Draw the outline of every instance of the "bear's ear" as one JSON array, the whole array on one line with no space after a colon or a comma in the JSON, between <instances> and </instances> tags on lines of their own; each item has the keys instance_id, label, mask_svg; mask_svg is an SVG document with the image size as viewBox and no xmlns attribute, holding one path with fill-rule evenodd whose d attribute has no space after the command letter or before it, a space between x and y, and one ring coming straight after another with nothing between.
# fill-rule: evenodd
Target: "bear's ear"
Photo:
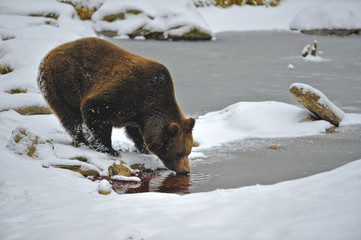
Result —
<instances>
[{"instance_id":1,"label":"bear's ear","mask_svg":"<svg viewBox=\"0 0 361 240\"><path fill-rule=\"evenodd\" d=\"M168 128L168 132L173 136L176 136L179 131L179 127L177 123L171 123Z\"/></svg>"},{"instance_id":2,"label":"bear's ear","mask_svg":"<svg viewBox=\"0 0 361 240\"><path fill-rule=\"evenodd\" d=\"M195 119L193 118L189 118L188 120L189 124L190 128L189 126L190 130L191 131L192 131L195 124Z\"/></svg>"}]
</instances>

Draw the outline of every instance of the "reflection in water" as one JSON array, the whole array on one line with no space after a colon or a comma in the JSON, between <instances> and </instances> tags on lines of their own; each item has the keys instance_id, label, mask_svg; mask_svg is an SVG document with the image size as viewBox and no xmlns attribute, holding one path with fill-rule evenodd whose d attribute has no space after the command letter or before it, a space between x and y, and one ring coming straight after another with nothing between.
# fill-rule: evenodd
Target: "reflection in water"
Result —
<instances>
[{"instance_id":1,"label":"reflection in water","mask_svg":"<svg viewBox=\"0 0 361 240\"><path fill-rule=\"evenodd\" d=\"M171 193L186 194L190 193L190 189L192 184L196 184L207 179L208 177L207 175L199 173L192 173L189 175L177 175L169 171L146 171L138 173L138 177L141 179L141 183L135 182L128 182L113 180L109 180L113 187L114 191L120 194L129 193L156 192Z\"/></svg>"},{"instance_id":2,"label":"reflection in water","mask_svg":"<svg viewBox=\"0 0 361 240\"><path fill-rule=\"evenodd\" d=\"M158 186L158 179L153 179L156 181L151 181L152 184L152 188L155 187L154 191L158 192L173 193L189 193L190 181L190 175L181 175L169 174L168 176L162 179L161 178L159 179L161 183Z\"/></svg>"}]
</instances>

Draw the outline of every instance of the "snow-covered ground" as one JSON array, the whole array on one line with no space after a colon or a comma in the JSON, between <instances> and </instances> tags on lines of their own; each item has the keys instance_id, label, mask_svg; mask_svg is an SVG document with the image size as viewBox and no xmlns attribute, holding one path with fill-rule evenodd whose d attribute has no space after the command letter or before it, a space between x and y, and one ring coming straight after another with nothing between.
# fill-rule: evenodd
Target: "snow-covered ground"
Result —
<instances>
[{"instance_id":1,"label":"snow-covered ground","mask_svg":"<svg viewBox=\"0 0 361 240\"><path fill-rule=\"evenodd\" d=\"M193 194L182 196L171 194L152 193L129 195L119 195L113 192L106 196L98 194L100 182L92 182L77 173L51 167L55 163L69 163L70 158L84 156L91 164L83 166L98 169L102 175L107 175L107 167L115 161L107 155L95 152L86 148L76 149L71 146L71 140L54 115L23 116L11 110L0 113L0 239L7 239L220 239L361 239L361 204L361 159L329 172L302 179L266 186L253 186L236 189ZM0 64L9 64L15 71L0 76L0 110L35 105L46 106L36 84L37 68L43 56L52 48L62 43L83 37L95 36L94 25L91 21L82 21L74 17L75 11L72 6L52 0L2 0L0 7ZM319 134L331 126L325 121L301 122L308 114L305 109L279 102L240 102L219 111L199 116L193 137L201 144L190 157L194 159L202 155L202 150L232 141L253 137L267 138L274 137L292 137ZM361 26L356 10L361 10L360 2L355 0L339 1L285 0L276 8L254 7L247 6L222 9L211 7L197 10L213 32L228 30L290 30L291 24L309 26L313 19L300 14L312 6L318 9L322 6L322 16L336 21L346 28ZM114 134L114 146L123 150L123 159L128 164L143 163L150 168L163 167L155 156L145 156L132 152L135 148L119 129ZM25 129L29 135L28 143L38 136L38 142L44 143L36 152L38 160L17 153L27 151L12 140L14 129ZM361 124L361 114L346 114L341 125ZM41 12L54 12L60 15L57 20L40 17L31 17L26 15ZM6 92L18 88L28 91L22 94L10 94ZM327 15L328 9L340 9L342 14Z\"/></svg>"},{"instance_id":2,"label":"snow-covered ground","mask_svg":"<svg viewBox=\"0 0 361 240\"><path fill-rule=\"evenodd\" d=\"M254 186L230 190L221 190L205 193L199 193L181 196L172 194L149 193L130 195L119 195L115 193L104 196L97 193L99 183L93 183L69 171L50 168L46 169L41 167L41 162L17 157L5 150L1 150L2 159L0 198L0 233L1 239L136 239L177 239L181 240L186 239L294 239L347 239L356 240L360 238L361 206L361 159L335 170L303 179L266 186Z\"/></svg>"},{"instance_id":3,"label":"snow-covered ground","mask_svg":"<svg viewBox=\"0 0 361 240\"><path fill-rule=\"evenodd\" d=\"M22 116L13 111L0 113L1 129L0 141L1 163L0 186L0 236L4 239L95 239L103 238L110 239L254 239L358 239L361 235L359 224L361 220L361 170L361 159L333 171L298 180L281 183L269 186L253 186L229 190L224 190L180 196L172 194L150 193L130 195L119 195L113 192L105 196L99 194L98 189L105 183L93 182L74 172L53 168L42 168L51 164L69 162L71 157L84 156L96 167L105 169L114 162L106 155L86 149L78 149L71 147L71 141L53 115L41 116ZM301 108L278 102L259 102L255 103L239 103L217 112L209 113L200 117L194 133L195 139L200 141L201 149L249 136L254 137L268 137L297 136L318 134L331 126L327 121L299 122L309 114ZM11 131L17 127L22 127L40 136L40 140L52 139L54 149L48 145L36 152L40 159L34 159L24 155L20 156L7 147L10 141ZM146 163L146 167L158 167L162 164L154 157L139 157L137 153L123 152L123 160L129 163ZM126 149L132 147L121 132L116 132L115 137L115 144ZM361 122L361 114L346 114L344 125ZM215 129L215 134L209 134L209 129ZM232 126L237 130L231 131ZM281 115L284 119L278 120Z\"/></svg>"}]
</instances>

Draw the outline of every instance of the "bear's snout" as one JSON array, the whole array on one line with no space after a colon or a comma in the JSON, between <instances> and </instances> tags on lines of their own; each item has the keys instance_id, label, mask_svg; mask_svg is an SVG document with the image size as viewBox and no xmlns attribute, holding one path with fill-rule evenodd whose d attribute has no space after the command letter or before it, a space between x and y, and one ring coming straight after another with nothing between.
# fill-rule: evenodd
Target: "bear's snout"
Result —
<instances>
[{"instance_id":1,"label":"bear's snout","mask_svg":"<svg viewBox=\"0 0 361 240\"><path fill-rule=\"evenodd\" d=\"M180 158L176 159L172 159L167 161L163 161L166 167L169 169L174 171L178 174L187 174L190 172L190 168L189 163L188 156L187 156Z\"/></svg>"},{"instance_id":2,"label":"bear's snout","mask_svg":"<svg viewBox=\"0 0 361 240\"><path fill-rule=\"evenodd\" d=\"M181 160L179 162L177 169L175 170L177 174L188 174L190 171L189 161L188 157L183 157L185 158L181 158Z\"/></svg>"}]
</instances>

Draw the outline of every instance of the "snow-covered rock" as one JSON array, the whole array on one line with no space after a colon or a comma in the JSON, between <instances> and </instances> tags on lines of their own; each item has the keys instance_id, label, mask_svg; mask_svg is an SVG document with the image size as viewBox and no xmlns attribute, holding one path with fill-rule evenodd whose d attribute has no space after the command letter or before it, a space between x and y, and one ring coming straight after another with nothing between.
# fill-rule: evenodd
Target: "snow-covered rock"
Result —
<instances>
[{"instance_id":1,"label":"snow-covered rock","mask_svg":"<svg viewBox=\"0 0 361 240\"><path fill-rule=\"evenodd\" d=\"M108 171L109 172L109 176L112 177L116 175L120 175L122 176L129 177L131 173L130 169L126 167L119 162L115 162L112 166L109 166Z\"/></svg>"},{"instance_id":2,"label":"snow-covered rock","mask_svg":"<svg viewBox=\"0 0 361 240\"><path fill-rule=\"evenodd\" d=\"M110 194L112 190L112 185L106 180L104 179L99 182L98 192L101 194L106 195Z\"/></svg>"},{"instance_id":3,"label":"snow-covered rock","mask_svg":"<svg viewBox=\"0 0 361 240\"><path fill-rule=\"evenodd\" d=\"M304 33L320 35L338 35L361 34L361 15L358 13L361 8L361 2L357 1L348 1L347 3L342 1L339 3L333 3L325 2L322 5L314 4L305 7L296 14L290 24L290 28L294 30L299 30Z\"/></svg>"},{"instance_id":4,"label":"snow-covered rock","mask_svg":"<svg viewBox=\"0 0 361 240\"><path fill-rule=\"evenodd\" d=\"M320 119L327 121L336 126L340 124L345 115L343 111L331 102L323 93L316 89L308 85L299 83L295 83L290 86L290 91L299 103L301 104L314 114Z\"/></svg>"},{"instance_id":5,"label":"snow-covered rock","mask_svg":"<svg viewBox=\"0 0 361 240\"><path fill-rule=\"evenodd\" d=\"M12 131L12 135L9 142L7 146L10 150L17 154L22 155L26 155L32 158L39 159L44 159L48 157L54 157L53 145L51 141L37 135L32 132L28 129L23 127L18 127Z\"/></svg>"},{"instance_id":6,"label":"snow-covered rock","mask_svg":"<svg viewBox=\"0 0 361 240\"><path fill-rule=\"evenodd\" d=\"M132 38L143 36L147 39L200 40L211 40L212 34L207 24L198 12L191 0L155 0L151 1L145 0L126 0L122 1L112 0L108 0L93 14L92 19L95 23L95 30L100 34L114 36L122 36L127 35Z\"/></svg>"}]
</instances>

